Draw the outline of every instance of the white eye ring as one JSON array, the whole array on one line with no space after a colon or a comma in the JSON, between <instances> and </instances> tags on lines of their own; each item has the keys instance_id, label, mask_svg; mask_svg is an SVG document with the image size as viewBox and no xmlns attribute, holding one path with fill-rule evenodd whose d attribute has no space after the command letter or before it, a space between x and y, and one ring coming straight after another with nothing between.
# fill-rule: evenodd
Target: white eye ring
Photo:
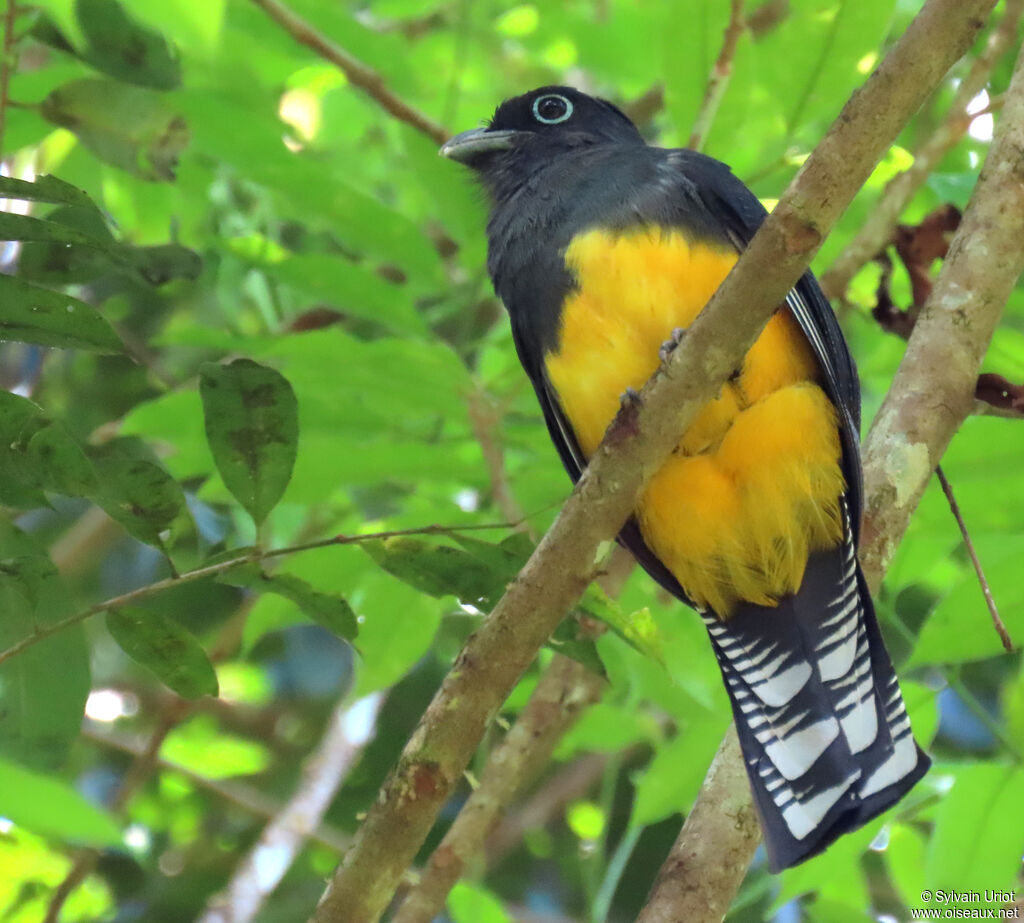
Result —
<instances>
[{"instance_id":1,"label":"white eye ring","mask_svg":"<svg viewBox=\"0 0 1024 923\"><path fill-rule=\"evenodd\" d=\"M533 103L532 111L536 120L544 124L558 124L566 121L573 115L573 103L567 98L558 94L548 94L537 98ZM540 113L540 104L548 100L557 100L565 105L565 110L563 114L556 118L551 119L543 117Z\"/></svg>"}]
</instances>

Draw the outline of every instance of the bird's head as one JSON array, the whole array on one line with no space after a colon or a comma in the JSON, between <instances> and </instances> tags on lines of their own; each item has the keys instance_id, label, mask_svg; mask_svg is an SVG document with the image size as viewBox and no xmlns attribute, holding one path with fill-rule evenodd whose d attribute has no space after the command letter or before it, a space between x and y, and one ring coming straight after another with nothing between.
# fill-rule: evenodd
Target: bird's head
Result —
<instances>
[{"instance_id":1,"label":"bird's head","mask_svg":"<svg viewBox=\"0 0 1024 923\"><path fill-rule=\"evenodd\" d=\"M514 163L521 168L525 161L532 161L539 165L560 152L603 143L644 144L640 134L626 115L618 108L605 100L589 96L571 87L546 86L502 102L487 128L472 129L454 136L441 147L439 154L470 167L489 185L493 185L496 175L507 171Z\"/></svg>"}]
</instances>

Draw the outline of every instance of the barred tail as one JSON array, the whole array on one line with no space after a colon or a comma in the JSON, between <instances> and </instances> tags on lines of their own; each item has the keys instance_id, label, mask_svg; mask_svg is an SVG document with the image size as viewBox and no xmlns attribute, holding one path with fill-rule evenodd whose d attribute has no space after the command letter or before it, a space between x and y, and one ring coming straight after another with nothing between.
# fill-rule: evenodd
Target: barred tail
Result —
<instances>
[{"instance_id":1,"label":"barred tail","mask_svg":"<svg viewBox=\"0 0 1024 923\"><path fill-rule=\"evenodd\" d=\"M924 774L931 763L914 740L893 667L882 641L871 601L857 564L852 540L836 549L811 555L800 591L774 608L743 604L725 621L707 613L705 620L732 704L741 745L772 871L792 866L823 850L842 834L854 830L899 800Z\"/></svg>"}]
</instances>

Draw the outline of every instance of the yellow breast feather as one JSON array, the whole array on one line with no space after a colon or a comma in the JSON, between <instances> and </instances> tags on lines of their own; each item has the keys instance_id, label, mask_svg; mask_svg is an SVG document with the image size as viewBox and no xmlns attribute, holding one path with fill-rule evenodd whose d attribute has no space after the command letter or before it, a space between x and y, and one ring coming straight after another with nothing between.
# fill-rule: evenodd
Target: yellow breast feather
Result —
<instances>
[{"instance_id":1,"label":"yellow breast feather","mask_svg":"<svg viewBox=\"0 0 1024 923\"><path fill-rule=\"evenodd\" d=\"M778 311L745 358L742 367L683 435L676 451L652 479L639 503L636 516L645 540L695 603L726 618L739 600L771 606L799 588L809 553L837 545L843 536L838 501L845 488L836 411L820 385L817 362L796 322L786 311ZM641 388L659 364L659 348L674 328L690 326L737 259L735 251L690 239L679 232L644 227L630 232L589 231L574 238L564 258L578 285L564 302L557 350L546 356L547 373L584 453L589 457L598 445L627 387Z\"/></svg>"}]
</instances>

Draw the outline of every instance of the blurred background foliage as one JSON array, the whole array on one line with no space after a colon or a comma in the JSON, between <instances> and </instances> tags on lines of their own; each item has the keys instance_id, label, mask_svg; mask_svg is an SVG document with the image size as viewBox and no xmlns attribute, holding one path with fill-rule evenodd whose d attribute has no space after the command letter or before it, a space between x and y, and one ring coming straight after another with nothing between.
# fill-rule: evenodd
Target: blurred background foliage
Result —
<instances>
[{"instance_id":1,"label":"blurred background foliage","mask_svg":"<svg viewBox=\"0 0 1024 923\"><path fill-rule=\"evenodd\" d=\"M248 553L366 532L518 521L541 534L569 490L485 275L484 202L463 171L436 157L436 142L395 118L248 0L40 0L9 15L2 237L0 401L0 650L25 645L0 666L0 917L11 922L57 919L54 890L67 883L60 920L193 920L291 790L332 709L385 694L368 743L323 821L256 919L303 920L440 678L529 543L512 525L472 534L481 545L442 536L328 547L261 560ZM770 877L759 855L728 918L733 921L904 921L924 888L1013 888L1020 876L1024 683L1019 655L1003 655L947 503L933 486L897 555L877 604L919 739L936 756L936 768L898 808L800 868ZM728 720L728 705L700 623L637 572L625 583L616 612L652 615L660 664L610 631L578 656L603 664L610 686L566 737L527 799L547 807L503 841L502 852L453 891L448 912L454 922L632 920L695 794ZM288 0L294 14L383 76L388 89L452 131L479 125L503 98L546 83L570 83L615 99L657 144L686 144L730 14L722 0L331 0ZM730 80L705 144L771 205L844 102L919 8L920 0L768 0L748 3ZM944 461L1011 634L1024 638L1024 423L976 416L963 427ZM871 263L856 276L839 310L862 374L866 422L880 404L903 348L870 317L880 270ZM944 116L970 61L961 63L893 146L817 258L824 271ZM901 219L911 225L945 202L965 205L992 133L985 115L938 164ZM984 369L1024 380L1024 290L1015 291ZM141 596L105 615L101 602L217 561L244 559L246 564ZM979 109L1007 87L1013 53L997 61ZM504 707L510 721L525 702L550 649ZM430 849L470 788L468 782L443 815ZM897 304L911 300L905 272L891 283Z\"/></svg>"}]
</instances>

